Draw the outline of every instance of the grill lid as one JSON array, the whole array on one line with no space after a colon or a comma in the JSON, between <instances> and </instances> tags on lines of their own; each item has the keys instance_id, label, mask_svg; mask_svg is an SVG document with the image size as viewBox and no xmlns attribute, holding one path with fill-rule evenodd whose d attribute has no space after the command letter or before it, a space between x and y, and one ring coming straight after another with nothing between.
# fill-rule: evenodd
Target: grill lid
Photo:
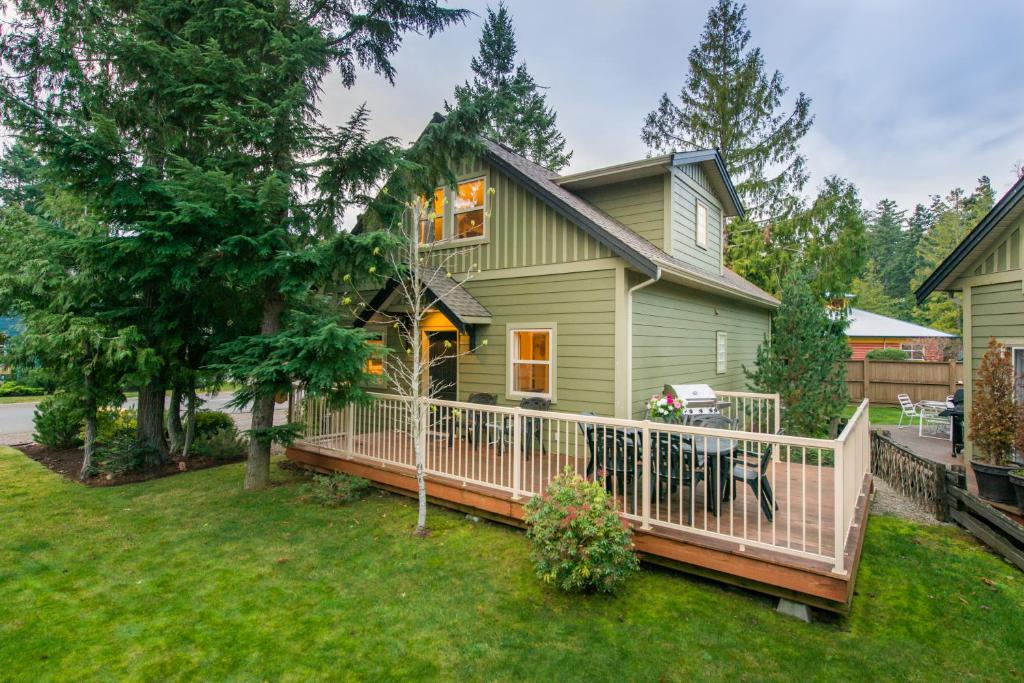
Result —
<instances>
[{"instance_id":1,"label":"grill lid","mask_svg":"<svg viewBox=\"0 0 1024 683\"><path fill-rule=\"evenodd\" d=\"M715 406L717 402L717 397L713 389L708 384L666 384L663 390L664 394L680 400L686 406Z\"/></svg>"}]
</instances>

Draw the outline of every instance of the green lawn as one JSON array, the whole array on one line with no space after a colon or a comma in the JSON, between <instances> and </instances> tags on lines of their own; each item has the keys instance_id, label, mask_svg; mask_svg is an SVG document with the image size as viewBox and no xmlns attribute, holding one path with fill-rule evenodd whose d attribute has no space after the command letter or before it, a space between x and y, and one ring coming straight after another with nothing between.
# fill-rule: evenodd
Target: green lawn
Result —
<instances>
[{"instance_id":1,"label":"green lawn","mask_svg":"<svg viewBox=\"0 0 1024 683\"><path fill-rule=\"evenodd\" d=\"M950 528L923 527L884 517L871 518L853 613L847 618L808 625L774 613L768 599L666 571L645 568L621 597L566 597L539 583L531 573L525 536L520 531L431 508L429 539L411 537L416 510L411 500L381 493L343 509L321 509L298 500L297 475L274 469L275 487L263 493L241 492L242 467L235 465L124 487L92 490L64 481L9 448L0 451L0 680L307 680L318 679L576 680L1004 680L1020 676L1024 621L1024 576Z\"/></svg>"},{"instance_id":2,"label":"green lawn","mask_svg":"<svg viewBox=\"0 0 1024 683\"><path fill-rule=\"evenodd\" d=\"M900 418L901 410L898 406L874 405L869 405L869 419L872 424L877 425L893 425L898 424ZM851 417L856 409L857 404L849 404L841 416L847 418Z\"/></svg>"}]
</instances>

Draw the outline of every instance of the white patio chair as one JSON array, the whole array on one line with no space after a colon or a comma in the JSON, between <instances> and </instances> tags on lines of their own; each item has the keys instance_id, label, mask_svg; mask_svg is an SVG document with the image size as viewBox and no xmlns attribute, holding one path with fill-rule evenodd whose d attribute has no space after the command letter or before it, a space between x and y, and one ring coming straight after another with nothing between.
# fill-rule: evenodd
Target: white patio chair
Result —
<instances>
[{"instance_id":1,"label":"white patio chair","mask_svg":"<svg viewBox=\"0 0 1024 683\"><path fill-rule=\"evenodd\" d=\"M940 402L923 402L918 406L919 414L919 436L930 438L951 439L951 432L952 428L951 417L939 416L945 408Z\"/></svg>"},{"instance_id":2,"label":"white patio chair","mask_svg":"<svg viewBox=\"0 0 1024 683\"><path fill-rule=\"evenodd\" d=\"M898 428L902 428L904 419L908 418L908 423L911 427L915 419L918 419L920 415L918 406L911 401L909 395L900 393L897 397L902 411L899 419Z\"/></svg>"}]
</instances>

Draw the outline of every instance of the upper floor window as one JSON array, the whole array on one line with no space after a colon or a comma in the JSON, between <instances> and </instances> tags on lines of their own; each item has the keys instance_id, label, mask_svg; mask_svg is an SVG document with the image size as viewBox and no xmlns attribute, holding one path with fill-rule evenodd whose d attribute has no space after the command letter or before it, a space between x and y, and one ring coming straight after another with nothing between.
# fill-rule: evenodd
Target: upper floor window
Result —
<instances>
[{"instance_id":1,"label":"upper floor window","mask_svg":"<svg viewBox=\"0 0 1024 683\"><path fill-rule=\"evenodd\" d=\"M699 246L706 247L708 239L708 207L698 201L696 208L696 242Z\"/></svg>"},{"instance_id":2,"label":"upper floor window","mask_svg":"<svg viewBox=\"0 0 1024 683\"><path fill-rule=\"evenodd\" d=\"M419 226L420 236L420 244L427 244L440 241L444 238L444 224L445 192L443 188L435 188L430 205L426 207L426 214ZM427 200L422 198L424 202Z\"/></svg>"},{"instance_id":3,"label":"upper floor window","mask_svg":"<svg viewBox=\"0 0 1024 683\"><path fill-rule=\"evenodd\" d=\"M427 217L421 221L419 231L420 244L425 245L446 240L456 241L464 239L479 238L485 236L485 218L486 178L480 177L458 182L453 189L436 188ZM450 193L451 199L445 201Z\"/></svg>"}]
</instances>

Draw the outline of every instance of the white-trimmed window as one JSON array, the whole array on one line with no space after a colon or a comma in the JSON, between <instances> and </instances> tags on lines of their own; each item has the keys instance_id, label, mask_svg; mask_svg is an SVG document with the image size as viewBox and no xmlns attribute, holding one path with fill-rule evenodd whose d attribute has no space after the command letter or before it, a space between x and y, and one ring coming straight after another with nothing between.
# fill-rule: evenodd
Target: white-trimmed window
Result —
<instances>
[{"instance_id":1,"label":"white-trimmed window","mask_svg":"<svg viewBox=\"0 0 1024 683\"><path fill-rule=\"evenodd\" d=\"M460 181L457 185L455 198L453 204L453 239L466 239L484 236L484 208L486 192L486 183L484 177Z\"/></svg>"},{"instance_id":2,"label":"white-trimmed window","mask_svg":"<svg viewBox=\"0 0 1024 683\"><path fill-rule=\"evenodd\" d=\"M708 207L699 201L696 203L696 244L702 247L706 247L708 240Z\"/></svg>"},{"instance_id":3,"label":"white-trimmed window","mask_svg":"<svg viewBox=\"0 0 1024 683\"><path fill-rule=\"evenodd\" d=\"M554 384L555 330L554 325L532 325L510 326L508 345L509 352L508 383L510 397L540 397L554 399Z\"/></svg>"},{"instance_id":4,"label":"white-trimmed window","mask_svg":"<svg viewBox=\"0 0 1024 683\"><path fill-rule=\"evenodd\" d=\"M716 374L725 374L727 371L727 352L728 348L727 333L724 331L718 331L716 334Z\"/></svg>"},{"instance_id":5,"label":"white-trimmed window","mask_svg":"<svg viewBox=\"0 0 1024 683\"><path fill-rule=\"evenodd\" d=\"M364 369L370 383L375 384L384 384L384 362L385 334L382 330L381 332L369 332L367 335L367 342L373 349Z\"/></svg>"},{"instance_id":6,"label":"white-trimmed window","mask_svg":"<svg viewBox=\"0 0 1024 683\"><path fill-rule=\"evenodd\" d=\"M908 354L907 355L908 360L921 361L925 361L924 346L922 343L901 343L900 349Z\"/></svg>"}]
</instances>

